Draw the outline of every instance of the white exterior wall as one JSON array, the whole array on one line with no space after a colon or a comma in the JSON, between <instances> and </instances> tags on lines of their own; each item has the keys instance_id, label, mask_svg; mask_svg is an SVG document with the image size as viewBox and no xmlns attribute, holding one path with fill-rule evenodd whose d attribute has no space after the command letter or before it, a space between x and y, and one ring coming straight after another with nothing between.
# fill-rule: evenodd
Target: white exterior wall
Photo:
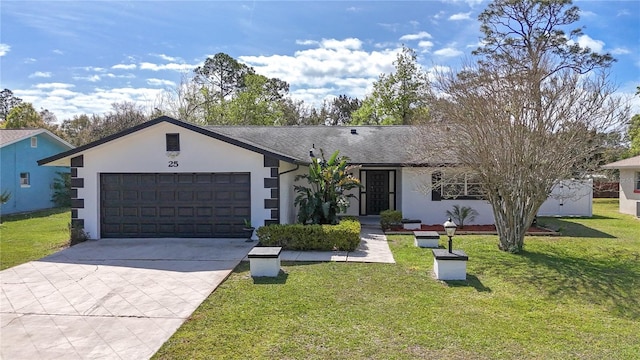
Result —
<instances>
[{"instance_id":1,"label":"white exterior wall","mask_svg":"<svg viewBox=\"0 0 640 360\"><path fill-rule=\"evenodd\" d=\"M264 208L264 199L270 198L270 189L264 189L264 178L270 177L270 168L265 168L263 155L212 138L169 123L160 123L90 149L84 152L84 167L78 168L78 178L84 178L84 188L78 188L78 199L84 199L84 209L78 209L78 219L84 219L84 228L92 239L100 238L100 173L149 173L242 172L251 172L251 222L258 226L264 224L264 220L270 218L270 210ZM166 154L166 133L180 133L180 154L172 160ZM167 163L171 160L177 161L179 166L169 168Z\"/></svg>"},{"instance_id":2,"label":"white exterior wall","mask_svg":"<svg viewBox=\"0 0 640 360\"><path fill-rule=\"evenodd\" d=\"M297 211L294 205L294 201L297 194L295 193L293 185L296 184L294 180L297 175L308 173L308 166L300 166L296 171L296 165L281 161L280 164L280 174L289 170L295 170L290 172L280 175L280 224L291 224L297 222ZM299 184L305 184L307 181L300 181Z\"/></svg>"},{"instance_id":3,"label":"white exterior wall","mask_svg":"<svg viewBox=\"0 0 640 360\"><path fill-rule=\"evenodd\" d=\"M637 172L640 172L640 168L636 169L620 169L620 177L619 208L619 212L636 216L637 207L640 200L640 192L635 192L635 177Z\"/></svg>"},{"instance_id":4,"label":"white exterior wall","mask_svg":"<svg viewBox=\"0 0 640 360\"><path fill-rule=\"evenodd\" d=\"M458 199L450 200L432 201L430 190L428 190L431 180L431 173L424 170L420 170L412 168L402 168L401 184L402 190L401 196L402 212L404 218L417 219L421 220L423 224L443 224L447 219L446 210L451 210L455 205L471 207L479 213L474 220L468 224L492 224L495 222L492 209L489 203L483 200L464 200Z\"/></svg>"},{"instance_id":5,"label":"white exterior wall","mask_svg":"<svg viewBox=\"0 0 640 360\"><path fill-rule=\"evenodd\" d=\"M538 216L581 216L592 217L593 187L593 180L569 180L558 183L552 190L552 192L548 199L543 203L538 212Z\"/></svg>"}]
</instances>

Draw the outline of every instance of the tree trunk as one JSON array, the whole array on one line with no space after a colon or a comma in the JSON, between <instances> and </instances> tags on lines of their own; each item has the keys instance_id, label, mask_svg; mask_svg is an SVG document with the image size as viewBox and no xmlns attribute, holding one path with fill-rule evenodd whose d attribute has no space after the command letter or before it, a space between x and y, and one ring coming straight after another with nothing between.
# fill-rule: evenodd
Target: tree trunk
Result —
<instances>
[{"instance_id":1,"label":"tree trunk","mask_svg":"<svg viewBox=\"0 0 640 360\"><path fill-rule=\"evenodd\" d=\"M518 195L506 198L502 198L498 201L491 201L495 218L496 229L499 237L499 249L503 251L507 251L511 253L518 253L523 250L524 240L525 234L528 230L539 207L533 205L531 199L527 199Z\"/></svg>"}]
</instances>

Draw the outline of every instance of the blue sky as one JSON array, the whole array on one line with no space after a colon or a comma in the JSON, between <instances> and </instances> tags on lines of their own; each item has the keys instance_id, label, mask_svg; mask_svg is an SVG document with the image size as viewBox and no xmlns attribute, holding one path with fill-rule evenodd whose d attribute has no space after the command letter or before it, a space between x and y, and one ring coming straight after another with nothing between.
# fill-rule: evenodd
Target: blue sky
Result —
<instances>
[{"instance_id":1,"label":"blue sky","mask_svg":"<svg viewBox=\"0 0 640 360\"><path fill-rule=\"evenodd\" d=\"M100 114L108 111L112 102L133 101L151 109L158 104L160 93L179 84L184 74L189 73L209 56L223 52L255 68L258 73L287 81L291 86L291 96L313 105L340 94L363 98L381 73L389 73L398 51L404 43L418 52L420 64L428 71L438 67L459 68L477 46L480 38L477 16L488 4L481 0L434 1L232 1L27 1L1 0L0 5L0 85L36 107L52 110L60 122L77 114ZM632 95L640 82L640 0L625 1L575 1L582 11L579 25L585 26L584 35L578 42L601 52L611 52L618 60L612 68L612 79L619 87L620 94ZM634 100L634 112L640 112L640 103L637 96Z\"/></svg>"}]
</instances>

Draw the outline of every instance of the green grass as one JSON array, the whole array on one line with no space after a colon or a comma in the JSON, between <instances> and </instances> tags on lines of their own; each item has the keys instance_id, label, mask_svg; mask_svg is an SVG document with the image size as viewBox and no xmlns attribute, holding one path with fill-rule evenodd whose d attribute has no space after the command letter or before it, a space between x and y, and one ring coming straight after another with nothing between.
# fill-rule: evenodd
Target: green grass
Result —
<instances>
[{"instance_id":1,"label":"green grass","mask_svg":"<svg viewBox=\"0 0 640 360\"><path fill-rule=\"evenodd\" d=\"M431 276L433 258L430 250L415 248L411 236L390 236L388 240L398 264L318 263L282 263L285 273L274 279L254 281L250 276L247 262L239 265L232 274L196 311L156 354L155 359L221 359L240 358L263 359L411 359L434 358L463 359L636 359L640 351L640 221L617 213L617 201L595 200L593 218L558 219L542 218L543 224L560 229L563 235L558 237L526 237L524 254L514 255L498 251L496 236L456 236L453 247L463 249L469 254L468 281L440 282Z\"/></svg>"},{"instance_id":2,"label":"green grass","mask_svg":"<svg viewBox=\"0 0 640 360\"><path fill-rule=\"evenodd\" d=\"M68 245L69 241L69 235L68 226L70 222L70 209L52 209L27 214L3 216L0 225L0 270L38 259L56 252Z\"/></svg>"}]
</instances>

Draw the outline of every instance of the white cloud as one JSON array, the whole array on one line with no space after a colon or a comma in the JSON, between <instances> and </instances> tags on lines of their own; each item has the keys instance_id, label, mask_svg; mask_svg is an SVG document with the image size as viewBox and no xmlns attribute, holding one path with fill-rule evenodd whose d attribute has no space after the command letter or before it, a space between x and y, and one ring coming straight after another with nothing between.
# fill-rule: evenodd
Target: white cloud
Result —
<instances>
[{"instance_id":1,"label":"white cloud","mask_svg":"<svg viewBox=\"0 0 640 360\"><path fill-rule=\"evenodd\" d=\"M297 40L294 42L298 45L317 45L318 43L317 41L311 40Z\"/></svg>"},{"instance_id":2,"label":"white cloud","mask_svg":"<svg viewBox=\"0 0 640 360\"><path fill-rule=\"evenodd\" d=\"M101 80L101 78L99 75L95 74L94 75L86 76L73 76L72 78L75 80L83 80L91 82L97 82Z\"/></svg>"},{"instance_id":3,"label":"white cloud","mask_svg":"<svg viewBox=\"0 0 640 360\"><path fill-rule=\"evenodd\" d=\"M583 17L592 17L597 16L597 14L591 11L584 10L580 10L580 16Z\"/></svg>"},{"instance_id":4,"label":"white cloud","mask_svg":"<svg viewBox=\"0 0 640 360\"><path fill-rule=\"evenodd\" d=\"M471 16L471 12L466 12L468 13L459 13L451 15L448 19L454 21L465 20L469 20L471 19L470 14Z\"/></svg>"},{"instance_id":5,"label":"white cloud","mask_svg":"<svg viewBox=\"0 0 640 360\"><path fill-rule=\"evenodd\" d=\"M63 55L64 53L63 51L58 49L54 49L52 52L58 55Z\"/></svg>"},{"instance_id":6,"label":"white cloud","mask_svg":"<svg viewBox=\"0 0 640 360\"><path fill-rule=\"evenodd\" d=\"M2 43L0 43L0 57L4 56L10 51L11 47L10 45Z\"/></svg>"},{"instance_id":7,"label":"white cloud","mask_svg":"<svg viewBox=\"0 0 640 360\"><path fill-rule=\"evenodd\" d=\"M29 64L34 63L37 61L35 58L25 58L24 61L25 64Z\"/></svg>"},{"instance_id":8,"label":"white cloud","mask_svg":"<svg viewBox=\"0 0 640 360\"><path fill-rule=\"evenodd\" d=\"M156 86L166 86L175 87L176 85L176 83L172 81L163 79L151 78L146 80L149 85Z\"/></svg>"},{"instance_id":9,"label":"white cloud","mask_svg":"<svg viewBox=\"0 0 640 360\"><path fill-rule=\"evenodd\" d=\"M428 33L424 31L421 31L421 32L413 34L408 34L401 36L399 40L402 41L410 41L415 40L426 39L424 38L430 39L432 38L431 34Z\"/></svg>"},{"instance_id":10,"label":"white cloud","mask_svg":"<svg viewBox=\"0 0 640 360\"><path fill-rule=\"evenodd\" d=\"M343 49L356 50L361 48L362 43L359 39L355 38L348 38L343 40L329 39L322 39L321 44L322 47L328 49L334 49L338 50Z\"/></svg>"},{"instance_id":11,"label":"white cloud","mask_svg":"<svg viewBox=\"0 0 640 360\"><path fill-rule=\"evenodd\" d=\"M587 47L594 51L595 52L601 52L605 44L603 41L593 39L587 35L582 35L578 38L577 42L582 48Z\"/></svg>"},{"instance_id":12,"label":"white cloud","mask_svg":"<svg viewBox=\"0 0 640 360\"><path fill-rule=\"evenodd\" d=\"M447 57L454 57L459 56L463 54L463 52L452 47L447 47L435 51L434 54L438 56Z\"/></svg>"},{"instance_id":13,"label":"white cloud","mask_svg":"<svg viewBox=\"0 0 640 360\"><path fill-rule=\"evenodd\" d=\"M56 83L51 83L47 84L38 84L34 88L26 90L17 90L13 92L25 101L36 104L40 107L50 110L55 114L59 121L65 120L81 114L103 114L111 111L111 103L122 102L133 102L140 105L145 106L150 109L155 101L163 90L151 88L115 88L109 89L95 88L89 91L82 93L68 90L75 85L70 84Z\"/></svg>"},{"instance_id":14,"label":"white cloud","mask_svg":"<svg viewBox=\"0 0 640 360\"><path fill-rule=\"evenodd\" d=\"M343 94L362 98L381 73L389 73L393 71L393 62L400 50L399 45L381 50L363 50L359 39L324 39L313 48L298 50L292 55L250 56L240 56L238 60L251 66L260 74L281 79L291 84L292 88L290 93L294 98L303 100L311 105L317 105L327 96L335 96Z\"/></svg>"},{"instance_id":15,"label":"white cloud","mask_svg":"<svg viewBox=\"0 0 640 360\"><path fill-rule=\"evenodd\" d=\"M143 62L139 64L139 68L142 70L160 71L163 70L176 71L180 72L189 71L193 70L197 65L183 64L176 63L160 64L156 64L147 62Z\"/></svg>"},{"instance_id":16,"label":"white cloud","mask_svg":"<svg viewBox=\"0 0 640 360\"><path fill-rule=\"evenodd\" d=\"M131 70L136 69L138 65L134 64L116 64L111 67L112 69Z\"/></svg>"},{"instance_id":17,"label":"white cloud","mask_svg":"<svg viewBox=\"0 0 640 360\"><path fill-rule=\"evenodd\" d=\"M124 74L119 74L117 75L112 73L108 73L103 76L105 76L111 78L124 78L131 79L136 78L136 76L130 73Z\"/></svg>"},{"instance_id":18,"label":"white cloud","mask_svg":"<svg viewBox=\"0 0 640 360\"><path fill-rule=\"evenodd\" d=\"M434 46L434 43L430 41L427 41L423 40L418 43L418 47L422 49L423 51L427 51L432 47Z\"/></svg>"},{"instance_id":19,"label":"white cloud","mask_svg":"<svg viewBox=\"0 0 640 360\"><path fill-rule=\"evenodd\" d=\"M40 89L66 89L75 87L76 86L72 84L60 83L40 83L42 84L37 84L36 83L35 88Z\"/></svg>"},{"instance_id":20,"label":"white cloud","mask_svg":"<svg viewBox=\"0 0 640 360\"><path fill-rule=\"evenodd\" d=\"M612 50L611 49L611 53L615 55L620 55L629 54L632 52L626 48L621 48L619 47Z\"/></svg>"},{"instance_id":21,"label":"white cloud","mask_svg":"<svg viewBox=\"0 0 640 360\"><path fill-rule=\"evenodd\" d=\"M52 76L51 72L47 72L37 71L27 76L30 78L49 78Z\"/></svg>"},{"instance_id":22,"label":"white cloud","mask_svg":"<svg viewBox=\"0 0 640 360\"><path fill-rule=\"evenodd\" d=\"M101 73L106 71L106 69L101 67L85 66L86 67L82 67L82 69L88 72L101 72Z\"/></svg>"},{"instance_id":23,"label":"white cloud","mask_svg":"<svg viewBox=\"0 0 640 360\"><path fill-rule=\"evenodd\" d=\"M174 57L164 54L149 54L149 55L161 58L162 59L169 62L182 62L182 59L178 57Z\"/></svg>"}]
</instances>

